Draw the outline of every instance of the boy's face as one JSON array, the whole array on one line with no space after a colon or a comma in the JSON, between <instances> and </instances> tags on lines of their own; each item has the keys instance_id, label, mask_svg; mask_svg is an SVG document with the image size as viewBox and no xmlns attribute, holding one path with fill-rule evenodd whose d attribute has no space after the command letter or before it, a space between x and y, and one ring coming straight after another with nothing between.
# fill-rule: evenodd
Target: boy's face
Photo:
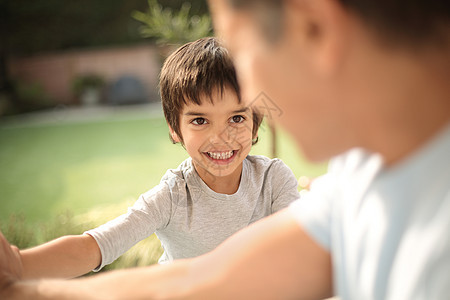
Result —
<instances>
[{"instance_id":1,"label":"boy's face","mask_svg":"<svg viewBox=\"0 0 450 300\"><path fill-rule=\"evenodd\" d=\"M202 179L206 182L212 178L224 176L240 176L242 168L242 162L249 153L252 145L252 131L253 125L252 112L243 104L238 102L237 96L233 90L226 88L221 96L219 92L212 93L212 103L205 95L202 100L202 104L198 105L192 102L185 105L180 116L180 129L183 144L193 161L196 170ZM174 140L179 142L181 139L172 133Z\"/></svg>"}]
</instances>

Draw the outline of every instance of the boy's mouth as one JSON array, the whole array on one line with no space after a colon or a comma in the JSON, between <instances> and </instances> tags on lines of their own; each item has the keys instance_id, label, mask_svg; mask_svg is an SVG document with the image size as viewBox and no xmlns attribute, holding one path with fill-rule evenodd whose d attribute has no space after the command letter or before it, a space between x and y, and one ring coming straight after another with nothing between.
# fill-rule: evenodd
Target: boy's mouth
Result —
<instances>
[{"instance_id":1,"label":"boy's mouth","mask_svg":"<svg viewBox=\"0 0 450 300\"><path fill-rule=\"evenodd\" d=\"M239 150L232 150L228 151L208 151L203 153L210 159L217 163L227 163L234 159L238 151Z\"/></svg>"},{"instance_id":2,"label":"boy's mouth","mask_svg":"<svg viewBox=\"0 0 450 300\"><path fill-rule=\"evenodd\" d=\"M232 151L220 152L206 152L208 156L214 159L219 159L221 160L228 159L233 156L234 150L230 150Z\"/></svg>"}]
</instances>

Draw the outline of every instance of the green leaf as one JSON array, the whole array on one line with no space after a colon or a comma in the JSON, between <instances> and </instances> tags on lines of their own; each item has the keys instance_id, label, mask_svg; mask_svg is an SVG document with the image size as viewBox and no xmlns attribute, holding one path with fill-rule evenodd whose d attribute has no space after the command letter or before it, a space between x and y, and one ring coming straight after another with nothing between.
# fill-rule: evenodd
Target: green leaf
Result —
<instances>
[{"instance_id":1,"label":"green leaf","mask_svg":"<svg viewBox=\"0 0 450 300\"><path fill-rule=\"evenodd\" d=\"M164 8L155 0L149 0L148 3L149 7L147 12L135 11L132 13L132 17L143 24L140 28L140 35L145 38L154 38L158 44L171 44L180 45L207 36L211 35L212 31L211 19L209 15L205 14L200 16L190 14L191 5L187 2L183 3L179 11L174 11L169 8Z\"/></svg>"}]
</instances>

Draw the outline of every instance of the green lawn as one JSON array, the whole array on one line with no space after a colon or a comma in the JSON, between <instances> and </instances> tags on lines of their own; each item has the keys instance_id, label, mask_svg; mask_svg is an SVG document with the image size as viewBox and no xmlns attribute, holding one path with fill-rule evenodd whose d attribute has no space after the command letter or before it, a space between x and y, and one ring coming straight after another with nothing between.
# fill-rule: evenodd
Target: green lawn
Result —
<instances>
[{"instance_id":1,"label":"green lawn","mask_svg":"<svg viewBox=\"0 0 450 300\"><path fill-rule=\"evenodd\" d=\"M12 214L22 214L27 224L48 220L68 210L76 215L90 213L97 208L101 209L113 206L122 208L132 203L139 195L157 184L162 176L168 168L175 168L187 155L181 145L173 145L169 140L166 125L162 116L145 119L104 119L97 121L40 125L6 126L0 124L0 219L4 222ZM297 177L301 175L317 176L325 171L325 165L313 165L308 163L300 156L292 142L284 133L280 131L279 138L280 156L293 170ZM260 142L254 146L252 153L268 155L270 137L263 126L260 132Z\"/></svg>"}]
</instances>

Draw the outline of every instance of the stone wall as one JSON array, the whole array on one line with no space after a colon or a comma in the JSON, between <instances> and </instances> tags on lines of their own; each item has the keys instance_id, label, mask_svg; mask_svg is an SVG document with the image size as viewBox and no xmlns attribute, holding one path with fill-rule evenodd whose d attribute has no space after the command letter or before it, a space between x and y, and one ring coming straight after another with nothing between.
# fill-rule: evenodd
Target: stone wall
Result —
<instances>
[{"instance_id":1,"label":"stone wall","mask_svg":"<svg viewBox=\"0 0 450 300\"><path fill-rule=\"evenodd\" d=\"M13 57L8 62L8 67L11 77L24 83L32 84L36 83L42 86L45 91L56 104L77 104L79 101L72 91L72 84L75 77L82 74L96 74L102 76L105 80L107 84L112 84L120 77L126 75L130 75L139 79L147 89L150 98L157 97L156 89L161 60L156 47L152 45L137 45L134 46L97 49L93 49L42 54L30 57ZM148 99L151 101L156 99Z\"/></svg>"}]
</instances>

